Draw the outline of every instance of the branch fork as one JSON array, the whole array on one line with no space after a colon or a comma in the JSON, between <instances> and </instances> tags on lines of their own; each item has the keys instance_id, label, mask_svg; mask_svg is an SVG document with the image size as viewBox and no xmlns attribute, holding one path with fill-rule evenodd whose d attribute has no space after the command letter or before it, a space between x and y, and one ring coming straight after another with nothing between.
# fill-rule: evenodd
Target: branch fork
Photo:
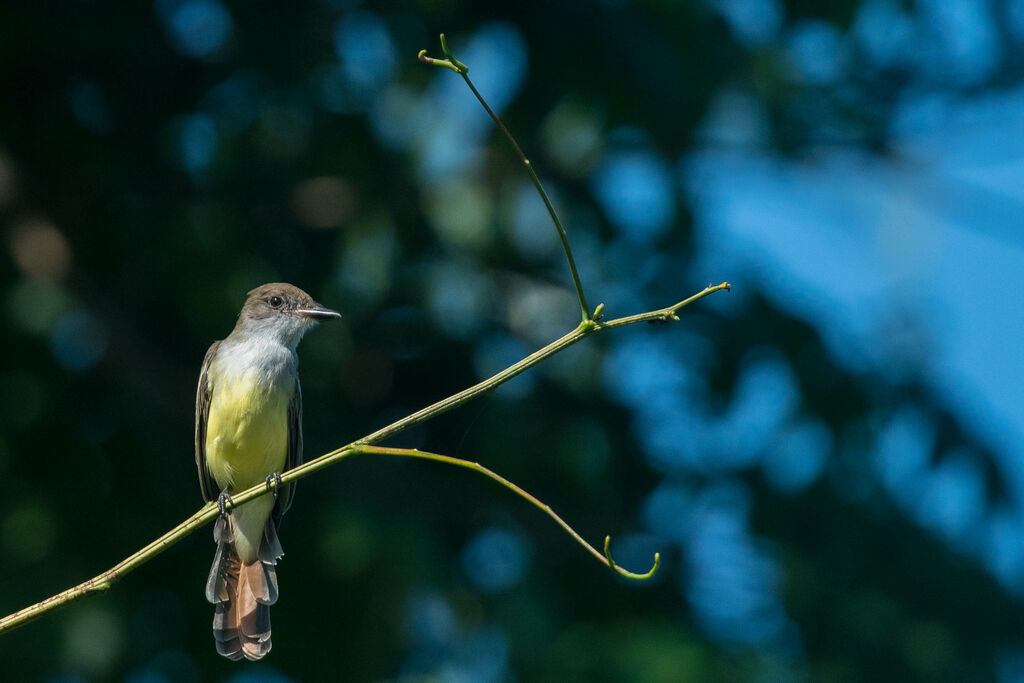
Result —
<instances>
[{"instance_id":1,"label":"branch fork","mask_svg":"<svg viewBox=\"0 0 1024 683\"><path fill-rule=\"evenodd\" d=\"M448 47L445 35L441 34L440 38L444 59L431 58L423 49L418 57L421 62L451 70L460 75L503 134L524 166L547 209L561 241L580 305L581 321L572 331L489 378L340 448L325 454L281 474L272 487L268 483L260 483L233 496L228 507L232 509L271 492L282 484L294 481L348 457L358 454L399 456L430 460L473 470L504 486L543 511L599 561L622 577L634 580L647 580L654 576L660 565L660 553L655 553L652 567L647 572L637 573L622 568L614 561L610 549L610 537L606 535L602 552L593 547L547 505L517 485L478 463L449 456L412 449L381 447L373 444L472 400L588 336L601 331L643 322L666 323L679 320L678 310L717 291L732 289L728 282L708 286L690 297L666 308L604 321L604 303L591 310L588 306L566 233L534 169L514 138L477 90L468 76L468 67L457 59ZM0 634L10 631L72 601L109 589L113 583L196 530L217 518L221 514L215 502L206 504L185 521L96 577L0 619Z\"/></svg>"}]
</instances>

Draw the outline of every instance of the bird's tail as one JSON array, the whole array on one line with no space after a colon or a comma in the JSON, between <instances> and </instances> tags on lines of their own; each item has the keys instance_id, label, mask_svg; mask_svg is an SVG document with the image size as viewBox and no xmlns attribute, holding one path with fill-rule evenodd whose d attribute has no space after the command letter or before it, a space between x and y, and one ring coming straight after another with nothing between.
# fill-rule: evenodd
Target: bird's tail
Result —
<instances>
[{"instance_id":1,"label":"bird's tail","mask_svg":"<svg viewBox=\"0 0 1024 683\"><path fill-rule=\"evenodd\" d=\"M234 547L229 519L223 516L214 526L214 539L218 545L206 588L206 599L214 605L213 632L218 653L233 660L242 659L259 660L269 652L272 646L271 637L270 606L278 599L278 585L276 573L276 561L283 554L273 520L267 520L257 560L247 564L240 559Z\"/></svg>"}]
</instances>

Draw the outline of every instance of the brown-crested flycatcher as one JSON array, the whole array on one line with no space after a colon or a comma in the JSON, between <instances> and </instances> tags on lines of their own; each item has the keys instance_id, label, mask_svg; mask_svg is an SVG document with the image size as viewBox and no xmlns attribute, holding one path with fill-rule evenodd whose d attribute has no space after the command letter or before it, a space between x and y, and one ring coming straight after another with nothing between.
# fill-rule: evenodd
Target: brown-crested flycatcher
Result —
<instances>
[{"instance_id":1,"label":"brown-crested flycatcher","mask_svg":"<svg viewBox=\"0 0 1024 683\"><path fill-rule=\"evenodd\" d=\"M195 444L201 491L207 501L217 500L223 514L213 530L217 549L206 587L206 598L215 605L213 629L217 652L231 659L259 660L271 650L271 628L269 608L279 597L275 563L284 554L276 530L294 495L294 484L280 485L280 473L302 463L302 405L296 348L304 333L321 320L337 318L341 315L316 303L307 293L290 284L271 282L250 291L233 330L224 340L213 343L204 358L197 391ZM264 482L274 487L274 496L263 496L224 514L229 495Z\"/></svg>"}]
</instances>

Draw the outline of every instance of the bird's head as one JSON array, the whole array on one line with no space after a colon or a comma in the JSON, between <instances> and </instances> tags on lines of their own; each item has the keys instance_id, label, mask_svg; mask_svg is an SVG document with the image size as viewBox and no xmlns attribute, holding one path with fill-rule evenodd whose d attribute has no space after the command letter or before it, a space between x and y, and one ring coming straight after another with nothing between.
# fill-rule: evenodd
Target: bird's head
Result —
<instances>
[{"instance_id":1,"label":"bird's head","mask_svg":"<svg viewBox=\"0 0 1024 683\"><path fill-rule=\"evenodd\" d=\"M268 334L273 335L287 346L295 347L306 331L321 321L340 318L340 314L317 303L311 296L301 289L288 283L268 283L251 290L241 311L236 328L244 330L247 334Z\"/></svg>"}]
</instances>

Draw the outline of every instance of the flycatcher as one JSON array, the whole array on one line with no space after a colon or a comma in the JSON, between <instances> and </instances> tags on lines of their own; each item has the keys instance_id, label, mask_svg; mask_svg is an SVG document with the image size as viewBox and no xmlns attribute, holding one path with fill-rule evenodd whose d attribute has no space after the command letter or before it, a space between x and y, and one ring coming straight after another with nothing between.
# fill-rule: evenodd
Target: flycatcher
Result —
<instances>
[{"instance_id":1,"label":"flycatcher","mask_svg":"<svg viewBox=\"0 0 1024 683\"><path fill-rule=\"evenodd\" d=\"M338 313L319 305L305 291L287 283L270 283L251 290L232 332L223 340L214 343L206 353L199 379L196 406L196 459L202 493L207 501L217 500L223 513L213 529L217 549L206 587L206 598L215 605L213 631L217 652L231 659L259 660L271 650L270 607L279 597L275 563L284 554L276 530L294 495L294 484L280 486L280 473L302 463L301 396L296 348L304 333L322 320L341 317ZM263 482L274 487L274 496L264 496L223 514L230 495Z\"/></svg>"}]
</instances>

